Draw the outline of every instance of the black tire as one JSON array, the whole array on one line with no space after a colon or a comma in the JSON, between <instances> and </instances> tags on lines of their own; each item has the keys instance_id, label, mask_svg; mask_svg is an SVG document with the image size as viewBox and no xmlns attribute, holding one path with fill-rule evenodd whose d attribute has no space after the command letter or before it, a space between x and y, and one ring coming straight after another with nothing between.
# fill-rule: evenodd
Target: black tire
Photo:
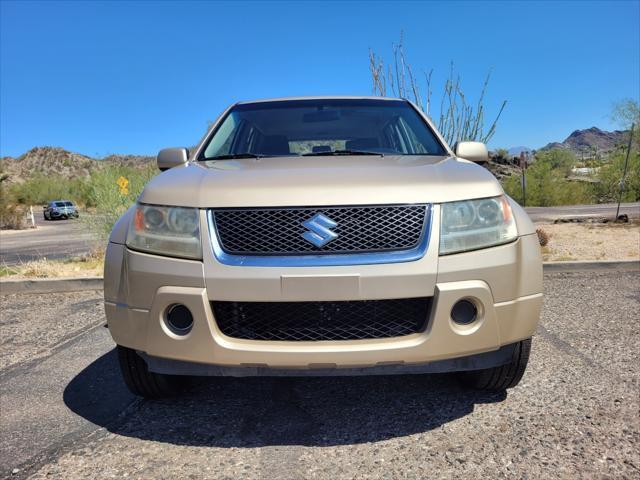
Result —
<instances>
[{"instance_id":1,"label":"black tire","mask_svg":"<svg viewBox=\"0 0 640 480\"><path fill-rule=\"evenodd\" d=\"M179 376L161 374L150 372L146 363L142 357L137 354L135 350L121 346L117 346L118 357L121 370L125 383L130 391L134 394L145 398L154 399L169 397L178 394L183 389L185 382L185 377Z\"/></svg>"},{"instance_id":2,"label":"black tire","mask_svg":"<svg viewBox=\"0 0 640 480\"><path fill-rule=\"evenodd\" d=\"M44 220L47 221L51 220L50 219L50 216L49 218L45 212L44 216Z\"/></svg>"},{"instance_id":3,"label":"black tire","mask_svg":"<svg viewBox=\"0 0 640 480\"><path fill-rule=\"evenodd\" d=\"M464 385L475 389L489 391L502 391L516 386L522 378L526 369L531 349L531 338L530 338L517 343L510 362L502 366L479 370L460 372L459 377Z\"/></svg>"}]
</instances>

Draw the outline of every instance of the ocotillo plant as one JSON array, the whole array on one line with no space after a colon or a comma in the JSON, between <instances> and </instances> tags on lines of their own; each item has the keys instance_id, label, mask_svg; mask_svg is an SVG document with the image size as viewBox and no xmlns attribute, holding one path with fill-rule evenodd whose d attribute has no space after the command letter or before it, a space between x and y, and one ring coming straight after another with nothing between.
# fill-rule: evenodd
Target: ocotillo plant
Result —
<instances>
[{"instance_id":1,"label":"ocotillo plant","mask_svg":"<svg viewBox=\"0 0 640 480\"><path fill-rule=\"evenodd\" d=\"M467 140L487 143L495 133L497 124L507 102L503 101L495 118L487 130L485 127L485 95L490 79L490 71L485 78L476 107L469 102L462 89L460 77L456 74L452 62L449 75L445 82L440 101L440 110L437 119L438 128L448 143L452 145L457 142ZM406 60L402 32L398 44L393 44L393 62L386 66L382 57L369 50L369 63L374 95L386 96L391 95L411 100L429 116L433 118L432 111L432 71L423 70L424 82L422 86L416 76L412 67ZM425 87L424 94L422 88Z\"/></svg>"}]
</instances>

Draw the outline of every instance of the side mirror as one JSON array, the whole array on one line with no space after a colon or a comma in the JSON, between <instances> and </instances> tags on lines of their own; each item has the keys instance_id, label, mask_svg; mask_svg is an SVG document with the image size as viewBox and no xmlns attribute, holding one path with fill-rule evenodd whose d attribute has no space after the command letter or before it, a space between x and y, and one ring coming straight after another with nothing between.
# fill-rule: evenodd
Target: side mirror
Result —
<instances>
[{"instance_id":1,"label":"side mirror","mask_svg":"<svg viewBox=\"0 0 640 480\"><path fill-rule=\"evenodd\" d=\"M168 148L160 151L157 156L157 165L160 171L164 171L171 168L182 165L186 164L188 160L188 149L184 148Z\"/></svg>"},{"instance_id":2,"label":"side mirror","mask_svg":"<svg viewBox=\"0 0 640 480\"><path fill-rule=\"evenodd\" d=\"M486 146L483 142L468 141L456 143L455 152L456 156L473 162L482 163L487 162L489 159L488 151Z\"/></svg>"}]
</instances>

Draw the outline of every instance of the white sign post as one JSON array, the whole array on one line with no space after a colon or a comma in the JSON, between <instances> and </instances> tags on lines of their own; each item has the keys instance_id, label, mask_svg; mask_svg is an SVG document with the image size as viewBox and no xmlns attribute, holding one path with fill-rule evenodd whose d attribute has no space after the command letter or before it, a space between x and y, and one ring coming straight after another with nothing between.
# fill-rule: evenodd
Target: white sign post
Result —
<instances>
[{"instance_id":1,"label":"white sign post","mask_svg":"<svg viewBox=\"0 0 640 480\"><path fill-rule=\"evenodd\" d=\"M31 205L29 208L29 211L27 215L27 218L30 219L31 223L31 228L36 228L35 217L34 218L33 208Z\"/></svg>"}]
</instances>

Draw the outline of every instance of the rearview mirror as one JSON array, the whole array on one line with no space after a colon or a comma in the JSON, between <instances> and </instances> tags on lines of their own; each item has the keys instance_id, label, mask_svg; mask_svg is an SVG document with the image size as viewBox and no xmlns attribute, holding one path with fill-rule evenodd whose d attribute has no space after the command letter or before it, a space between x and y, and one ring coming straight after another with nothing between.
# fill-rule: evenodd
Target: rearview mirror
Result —
<instances>
[{"instance_id":1,"label":"rearview mirror","mask_svg":"<svg viewBox=\"0 0 640 480\"><path fill-rule=\"evenodd\" d=\"M157 156L157 165L160 171L164 171L171 168L182 165L186 164L188 160L188 149L184 148L168 148L160 151Z\"/></svg>"},{"instance_id":2,"label":"rearview mirror","mask_svg":"<svg viewBox=\"0 0 640 480\"><path fill-rule=\"evenodd\" d=\"M481 142L469 141L458 142L455 147L455 152L456 156L473 162L477 162L481 163L486 162L489 160L488 150L485 144Z\"/></svg>"}]
</instances>

